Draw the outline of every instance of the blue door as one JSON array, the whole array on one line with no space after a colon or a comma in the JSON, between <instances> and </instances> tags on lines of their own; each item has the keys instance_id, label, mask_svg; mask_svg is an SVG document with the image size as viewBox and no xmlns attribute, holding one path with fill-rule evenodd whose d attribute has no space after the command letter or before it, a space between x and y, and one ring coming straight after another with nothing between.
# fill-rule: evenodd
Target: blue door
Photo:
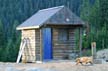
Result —
<instances>
[{"instance_id":1,"label":"blue door","mask_svg":"<svg viewBox=\"0 0 108 71\"><path fill-rule=\"evenodd\" d=\"M51 28L43 28L43 60L51 60L52 58L52 41Z\"/></svg>"}]
</instances>

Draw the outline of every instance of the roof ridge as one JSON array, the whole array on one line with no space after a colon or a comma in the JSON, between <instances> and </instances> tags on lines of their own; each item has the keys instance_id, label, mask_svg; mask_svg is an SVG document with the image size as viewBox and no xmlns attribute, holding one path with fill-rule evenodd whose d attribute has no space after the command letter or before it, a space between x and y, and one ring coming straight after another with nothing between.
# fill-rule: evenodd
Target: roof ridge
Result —
<instances>
[{"instance_id":1,"label":"roof ridge","mask_svg":"<svg viewBox=\"0 0 108 71\"><path fill-rule=\"evenodd\" d=\"M63 5L62 6L58 6L49 8L38 10L41 11L45 11L54 9L66 7Z\"/></svg>"}]
</instances>

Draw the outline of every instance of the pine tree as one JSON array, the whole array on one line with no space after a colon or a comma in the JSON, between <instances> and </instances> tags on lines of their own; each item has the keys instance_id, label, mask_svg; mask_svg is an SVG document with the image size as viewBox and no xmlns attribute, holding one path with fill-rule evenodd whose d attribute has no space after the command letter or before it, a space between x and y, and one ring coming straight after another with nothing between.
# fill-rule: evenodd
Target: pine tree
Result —
<instances>
[{"instance_id":1,"label":"pine tree","mask_svg":"<svg viewBox=\"0 0 108 71\"><path fill-rule=\"evenodd\" d=\"M4 33L3 24L1 20L0 21L0 48L3 48L4 46L4 41L5 41L4 37Z\"/></svg>"},{"instance_id":2,"label":"pine tree","mask_svg":"<svg viewBox=\"0 0 108 71\"><path fill-rule=\"evenodd\" d=\"M84 21L89 22L90 10L91 10L90 7L91 9L90 5L89 0L82 0L81 10L80 15L80 16Z\"/></svg>"},{"instance_id":3,"label":"pine tree","mask_svg":"<svg viewBox=\"0 0 108 71\"><path fill-rule=\"evenodd\" d=\"M87 34L85 35L87 36L83 35L82 39L83 37L83 48L87 48L90 47L90 41L88 41L89 37L89 32L88 34L89 30L90 20L90 15L91 11L90 13L91 9L91 8L89 0L82 0L81 11L80 12L80 16L85 22L86 28L84 30L84 34Z\"/></svg>"},{"instance_id":4,"label":"pine tree","mask_svg":"<svg viewBox=\"0 0 108 71\"><path fill-rule=\"evenodd\" d=\"M107 29L108 25L107 22L108 24L108 0L99 0L100 2L100 21L101 19L100 23L102 34L103 34L102 39L102 43L106 49L107 47L108 49L107 43L108 45L108 40L107 42L108 38L108 35L107 37L108 31L108 27ZM104 42L104 43L103 44L103 42Z\"/></svg>"},{"instance_id":5,"label":"pine tree","mask_svg":"<svg viewBox=\"0 0 108 71\"><path fill-rule=\"evenodd\" d=\"M4 35L3 24L1 20L0 21L0 60L4 59L3 58L3 54L4 50L3 50L5 46L5 40Z\"/></svg>"}]
</instances>

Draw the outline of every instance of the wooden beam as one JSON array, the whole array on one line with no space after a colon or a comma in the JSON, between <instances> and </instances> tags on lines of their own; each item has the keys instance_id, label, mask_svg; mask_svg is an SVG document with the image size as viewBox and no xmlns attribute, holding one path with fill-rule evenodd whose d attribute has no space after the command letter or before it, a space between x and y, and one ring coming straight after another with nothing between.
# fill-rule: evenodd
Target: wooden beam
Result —
<instances>
[{"instance_id":1,"label":"wooden beam","mask_svg":"<svg viewBox=\"0 0 108 71\"><path fill-rule=\"evenodd\" d=\"M19 62L24 51L24 49L27 43L25 38L24 40L22 40L20 47L20 48L17 59L16 63L20 63Z\"/></svg>"},{"instance_id":2,"label":"wooden beam","mask_svg":"<svg viewBox=\"0 0 108 71\"><path fill-rule=\"evenodd\" d=\"M92 55L93 59L96 59L96 42L92 42L91 45L92 51Z\"/></svg>"},{"instance_id":3,"label":"wooden beam","mask_svg":"<svg viewBox=\"0 0 108 71\"><path fill-rule=\"evenodd\" d=\"M61 24L58 25L54 24L56 25L52 24L51 25L49 24L41 26L47 28L47 27L54 28L74 28L83 27L83 25L62 25L64 24L60 25Z\"/></svg>"},{"instance_id":4,"label":"wooden beam","mask_svg":"<svg viewBox=\"0 0 108 71\"><path fill-rule=\"evenodd\" d=\"M43 57L42 53L43 55L42 50L42 30L40 28L40 61L42 61L42 55Z\"/></svg>"}]
</instances>

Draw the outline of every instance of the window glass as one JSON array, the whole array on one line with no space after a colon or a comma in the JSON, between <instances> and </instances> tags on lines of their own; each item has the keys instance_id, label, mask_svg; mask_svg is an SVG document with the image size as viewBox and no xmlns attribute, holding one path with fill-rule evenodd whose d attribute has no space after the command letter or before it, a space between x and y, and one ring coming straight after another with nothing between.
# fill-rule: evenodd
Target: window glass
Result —
<instances>
[{"instance_id":1,"label":"window glass","mask_svg":"<svg viewBox=\"0 0 108 71\"><path fill-rule=\"evenodd\" d=\"M59 29L58 38L59 41L67 41L68 39L68 29Z\"/></svg>"}]
</instances>

